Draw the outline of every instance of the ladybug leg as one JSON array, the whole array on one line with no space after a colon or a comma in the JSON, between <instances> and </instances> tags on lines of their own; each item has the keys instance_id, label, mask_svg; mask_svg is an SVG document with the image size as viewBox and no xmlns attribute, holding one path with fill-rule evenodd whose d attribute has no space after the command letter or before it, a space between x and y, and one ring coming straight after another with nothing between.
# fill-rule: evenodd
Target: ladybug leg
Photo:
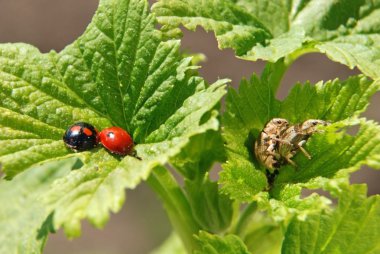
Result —
<instances>
[{"instance_id":1,"label":"ladybug leg","mask_svg":"<svg viewBox=\"0 0 380 254\"><path fill-rule=\"evenodd\" d=\"M142 159L142 158L138 156L136 150L133 150L131 154L131 156L132 156L141 161Z\"/></svg>"}]
</instances>

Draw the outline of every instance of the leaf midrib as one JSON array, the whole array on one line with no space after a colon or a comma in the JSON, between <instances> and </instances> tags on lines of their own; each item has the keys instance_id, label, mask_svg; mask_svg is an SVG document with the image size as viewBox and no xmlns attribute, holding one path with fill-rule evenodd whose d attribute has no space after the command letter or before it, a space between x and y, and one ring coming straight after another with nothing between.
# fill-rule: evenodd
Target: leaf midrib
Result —
<instances>
[{"instance_id":1,"label":"leaf midrib","mask_svg":"<svg viewBox=\"0 0 380 254\"><path fill-rule=\"evenodd\" d=\"M133 121L140 111L144 106L145 102L151 98L151 96L146 96L146 97L143 101L141 92L142 92L144 86L141 86L140 90L139 88L139 95L136 101L135 106L133 110L133 114L132 121ZM151 72L150 73L150 68L151 66L149 65L148 75L151 76L156 73L165 62L166 59L162 59L164 60L160 63L160 66ZM153 93L151 95L155 93L162 84L172 76L173 75L170 75L174 73L170 72L169 73L164 79L164 82L162 82L158 85L156 90L152 90ZM172 48L168 54L169 55L174 51L176 51L176 49L177 48L173 47ZM155 55L157 52L158 47L156 47ZM176 72L176 70L172 70L175 72ZM147 78L145 78L145 80L146 82Z\"/></svg>"}]
</instances>

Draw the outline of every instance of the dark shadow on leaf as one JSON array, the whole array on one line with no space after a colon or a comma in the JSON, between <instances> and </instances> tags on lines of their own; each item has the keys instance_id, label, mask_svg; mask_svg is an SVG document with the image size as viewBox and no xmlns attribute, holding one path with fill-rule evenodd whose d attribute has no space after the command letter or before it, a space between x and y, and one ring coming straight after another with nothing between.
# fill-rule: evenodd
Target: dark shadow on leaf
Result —
<instances>
[{"instance_id":1,"label":"dark shadow on leaf","mask_svg":"<svg viewBox=\"0 0 380 254\"><path fill-rule=\"evenodd\" d=\"M72 170L76 170L81 168L84 164L82 161L83 160L78 159L72 167Z\"/></svg>"},{"instance_id":2,"label":"dark shadow on leaf","mask_svg":"<svg viewBox=\"0 0 380 254\"><path fill-rule=\"evenodd\" d=\"M38 231L37 238L39 240L45 238L50 233L54 233L56 232L54 226L53 222L54 216L54 212L51 212L47 218L46 218L41 227Z\"/></svg>"},{"instance_id":3,"label":"dark shadow on leaf","mask_svg":"<svg viewBox=\"0 0 380 254\"><path fill-rule=\"evenodd\" d=\"M207 112L201 117L201 118L199 122L199 125L203 125L205 123L210 119L212 115L211 116L211 111Z\"/></svg>"},{"instance_id":4,"label":"dark shadow on leaf","mask_svg":"<svg viewBox=\"0 0 380 254\"><path fill-rule=\"evenodd\" d=\"M259 163L254 155L254 144L260 133L260 130L256 129L252 129L249 133L244 145L247 149L249 152L249 156L250 161L254 164L255 168L259 168L262 169L262 167Z\"/></svg>"}]
</instances>

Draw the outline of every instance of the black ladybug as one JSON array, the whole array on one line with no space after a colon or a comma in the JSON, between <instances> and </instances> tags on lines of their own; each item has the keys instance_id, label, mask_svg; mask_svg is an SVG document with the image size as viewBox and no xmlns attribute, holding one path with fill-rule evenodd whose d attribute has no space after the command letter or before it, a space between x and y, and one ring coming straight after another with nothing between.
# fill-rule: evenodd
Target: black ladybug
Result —
<instances>
[{"instance_id":1,"label":"black ladybug","mask_svg":"<svg viewBox=\"0 0 380 254\"><path fill-rule=\"evenodd\" d=\"M89 150L97 146L99 142L99 137L98 132L95 128L95 127L90 124L83 122L78 122L68 128L63 136L63 140L66 145L66 146L75 151L82 151Z\"/></svg>"}]
</instances>

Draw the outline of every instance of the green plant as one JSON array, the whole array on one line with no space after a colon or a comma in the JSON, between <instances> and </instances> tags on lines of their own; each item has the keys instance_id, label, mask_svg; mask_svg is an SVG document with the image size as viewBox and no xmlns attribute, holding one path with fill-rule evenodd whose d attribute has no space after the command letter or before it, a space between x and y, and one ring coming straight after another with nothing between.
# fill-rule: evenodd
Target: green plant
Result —
<instances>
[{"instance_id":1,"label":"green plant","mask_svg":"<svg viewBox=\"0 0 380 254\"><path fill-rule=\"evenodd\" d=\"M350 185L349 176L363 165L380 168L380 125L360 116L372 95L380 89L380 1L358 0L318 1L220 0L200 1L160 0L153 6L153 15L146 0L101 0L96 14L84 34L61 52L42 54L32 46L24 44L0 44L0 159L5 178L0 183L0 253L41 253L49 233L62 227L68 237L80 236L80 220L85 219L100 229L108 220L110 211L117 212L125 201L125 188L132 189L145 179L162 200L175 232L156 253L380 253L380 196L367 197L365 185ZM233 48L239 58L253 61L260 59L268 61L263 73L242 81L238 90L228 87L225 113L219 114L220 103L228 80L220 80L210 86L198 75L193 60L179 51L180 24L193 31L199 25L214 32L221 48ZM295 155L297 169L289 165L282 166L271 185L264 171L253 156L252 145L267 121L274 117L284 117L294 124L309 119L324 119L333 123L305 144L313 159ZM87 121L101 129L114 125L127 129L136 142L136 151L141 160L131 156L115 156L100 148L86 152L74 153L65 148L62 137L66 127L78 121ZM310 52L324 52L330 59L360 70L364 74L340 80L295 85L283 101L276 100L275 94L287 69L300 56ZM331 200L315 193L301 198L302 189L322 189L338 200L338 205L331 205ZM215 161L223 162L219 182L210 181L208 173ZM180 174L184 181L182 188L165 167L169 164ZM359 126L359 131L353 136L346 132L350 126ZM155 15L162 27L157 31Z\"/></svg>"}]
</instances>

